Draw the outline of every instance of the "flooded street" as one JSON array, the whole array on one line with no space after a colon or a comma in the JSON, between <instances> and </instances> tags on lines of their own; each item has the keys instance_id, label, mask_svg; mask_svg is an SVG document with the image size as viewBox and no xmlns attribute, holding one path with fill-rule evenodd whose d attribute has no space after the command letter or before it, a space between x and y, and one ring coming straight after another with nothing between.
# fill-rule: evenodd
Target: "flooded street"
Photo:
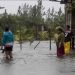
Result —
<instances>
[{"instance_id":1,"label":"flooded street","mask_svg":"<svg viewBox=\"0 0 75 75\"><path fill-rule=\"evenodd\" d=\"M34 49L34 48L39 41L36 41L30 45L30 43L28 42L23 43L22 47L23 46L22 50L20 50L20 45L16 43L14 44L13 55L13 60L7 63L7 61L6 63L3 57L3 55L0 51L0 74L3 75L75 75L75 57L65 56L65 57L61 59L57 58L56 53L56 46L54 42L52 40L52 48L53 49L49 50L49 41L41 41L38 46Z\"/></svg>"}]
</instances>

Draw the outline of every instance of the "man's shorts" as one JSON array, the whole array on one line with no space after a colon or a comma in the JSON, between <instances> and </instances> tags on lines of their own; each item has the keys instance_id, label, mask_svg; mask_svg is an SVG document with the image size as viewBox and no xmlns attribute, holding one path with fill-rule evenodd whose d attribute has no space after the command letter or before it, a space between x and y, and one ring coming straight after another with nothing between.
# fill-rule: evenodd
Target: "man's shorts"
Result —
<instances>
[{"instance_id":1,"label":"man's shorts","mask_svg":"<svg viewBox=\"0 0 75 75\"><path fill-rule=\"evenodd\" d=\"M5 49L3 50L8 51L12 51L13 46L5 46Z\"/></svg>"}]
</instances>

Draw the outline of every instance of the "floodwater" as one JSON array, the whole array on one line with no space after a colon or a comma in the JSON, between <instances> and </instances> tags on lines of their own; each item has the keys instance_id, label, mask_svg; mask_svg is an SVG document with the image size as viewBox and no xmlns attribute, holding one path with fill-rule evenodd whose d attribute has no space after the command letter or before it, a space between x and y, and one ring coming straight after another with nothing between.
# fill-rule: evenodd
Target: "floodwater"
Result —
<instances>
[{"instance_id":1,"label":"floodwater","mask_svg":"<svg viewBox=\"0 0 75 75\"><path fill-rule=\"evenodd\" d=\"M4 56L5 55L0 52L0 74L3 75L75 75L75 57L66 56L63 58L57 58L56 53L56 46L53 40L51 46L51 51L49 48L50 44L49 46L49 41L40 41L40 44L39 41L35 41L31 44L31 46L29 42L26 42L22 44L22 49L20 49L20 45L18 43L14 43L13 54L13 60L7 62L6 60L5 62ZM37 46L35 49L36 44Z\"/></svg>"}]
</instances>

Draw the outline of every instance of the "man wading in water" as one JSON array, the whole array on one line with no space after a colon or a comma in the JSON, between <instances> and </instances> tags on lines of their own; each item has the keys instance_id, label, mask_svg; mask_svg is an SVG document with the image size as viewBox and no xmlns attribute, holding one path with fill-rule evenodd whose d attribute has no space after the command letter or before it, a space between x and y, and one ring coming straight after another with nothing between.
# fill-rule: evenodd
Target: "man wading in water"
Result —
<instances>
[{"instance_id":1,"label":"man wading in water","mask_svg":"<svg viewBox=\"0 0 75 75\"><path fill-rule=\"evenodd\" d=\"M13 38L13 34L9 29L9 27L6 27L4 33L3 31L2 44L4 47L4 51L6 59L10 59L13 58L12 55L12 51L14 39Z\"/></svg>"}]
</instances>

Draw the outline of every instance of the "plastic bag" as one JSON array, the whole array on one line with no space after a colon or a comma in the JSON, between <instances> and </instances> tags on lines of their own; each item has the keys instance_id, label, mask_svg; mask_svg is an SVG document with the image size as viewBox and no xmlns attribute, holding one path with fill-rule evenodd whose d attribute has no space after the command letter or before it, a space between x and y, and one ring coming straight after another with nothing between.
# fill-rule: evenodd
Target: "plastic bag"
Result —
<instances>
[{"instance_id":1,"label":"plastic bag","mask_svg":"<svg viewBox=\"0 0 75 75\"><path fill-rule=\"evenodd\" d=\"M64 42L64 50L65 54L69 54L70 52L70 42Z\"/></svg>"}]
</instances>

